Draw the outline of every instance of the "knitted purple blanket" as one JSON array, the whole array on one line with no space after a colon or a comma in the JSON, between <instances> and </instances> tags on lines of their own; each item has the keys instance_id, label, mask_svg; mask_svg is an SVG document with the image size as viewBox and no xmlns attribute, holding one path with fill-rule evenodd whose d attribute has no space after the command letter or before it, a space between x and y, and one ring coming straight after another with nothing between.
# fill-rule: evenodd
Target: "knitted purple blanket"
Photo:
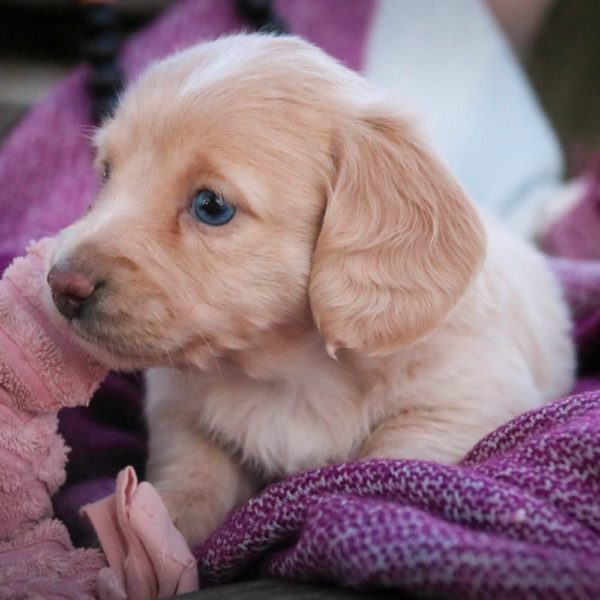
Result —
<instances>
[{"instance_id":1,"label":"knitted purple blanket","mask_svg":"<svg viewBox=\"0 0 600 600\"><path fill-rule=\"evenodd\" d=\"M195 550L204 584L227 581L258 563L263 574L300 580L329 580L351 586L386 586L443 597L474 598L600 598L600 392L584 392L521 417L484 439L458 468L413 461L373 461L324 468L275 485L237 512L206 544Z\"/></svg>"},{"instance_id":2,"label":"knitted purple blanket","mask_svg":"<svg viewBox=\"0 0 600 600\"><path fill-rule=\"evenodd\" d=\"M326 468L274 485L239 510L196 553L203 585L221 583L256 572L299 580L326 580L349 586L381 586L456 598L600 598L600 303L600 172L579 209L566 216L563 229L554 229L553 251L569 258L553 262L577 319L575 333L580 355L580 377L575 394L512 421L480 442L459 467L448 467L412 461L373 461ZM27 240L56 231L81 215L96 191L87 136L89 105L84 86L85 69L80 69L59 86L16 130L0 151L0 269L23 250ZM67 483L53 499L57 516L66 522L76 543L89 544L89 532L77 513L78 508L113 491L116 472L131 463L142 477L146 446L141 407L141 389L138 376L110 376L88 407L63 410L60 429L71 449ZM129 42L122 56L127 73L132 77L154 58L200 40L240 28L228 0L181 1L157 23ZM373 6L372 0L282 0L278 4L291 29L313 41L357 69ZM585 262L576 242L586 238Z\"/></svg>"}]
</instances>

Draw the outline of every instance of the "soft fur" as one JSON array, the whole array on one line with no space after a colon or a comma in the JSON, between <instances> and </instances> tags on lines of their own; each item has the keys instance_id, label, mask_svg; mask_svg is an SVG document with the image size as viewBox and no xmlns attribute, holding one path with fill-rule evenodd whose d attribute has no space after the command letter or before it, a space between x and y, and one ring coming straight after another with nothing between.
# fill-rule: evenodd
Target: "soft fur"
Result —
<instances>
[{"instance_id":1,"label":"soft fur","mask_svg":"<svg viewBox=\"0 0 600 600\"><path fill-rule=\"evenodd\" d=\"M357 76L306 42L293 38L240 35L201 45L157 63L125 93L116 115L97 133L98 165L110 163L113 171L89 214L63 232L53 262L73 269L102 284L72 326L116 368L148 368L147 413L150 431L148 476L162 494L175 521L192 544L202 539L239 503L267 481L321 465L364 457L388 457L457 462L480 437L513 417L569 390L574 364L567 311L560 291L540 254L505 233L497 223L480 215L453 177L419 140L410 119ZM190 215L192 195L203 186L218 190L235 204L238 213L228 225L210 228Z\"/></svg>"}]
</instances>

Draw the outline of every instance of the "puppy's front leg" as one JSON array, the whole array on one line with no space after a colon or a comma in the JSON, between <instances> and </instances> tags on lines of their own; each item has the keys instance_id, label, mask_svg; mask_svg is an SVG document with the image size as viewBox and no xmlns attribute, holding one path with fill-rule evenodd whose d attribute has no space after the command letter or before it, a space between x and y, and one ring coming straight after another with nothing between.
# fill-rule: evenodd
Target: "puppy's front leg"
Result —
<instances>
[{"instance_id":1,"label":"puppy's front leg","mask_svg":"<svg viewBox=\"0 0 600 600\"><path fill-rule=\"evenodd\" d=\"M458 463L475 444L485 435L507 420L513 415L507 414L483 415L474 409L469 411L414 408L384 422L369 435L359 453L359 458L387 458L417 460L426 460L448 464Z\"/></svg>"},{"instance_id":2,"label":"puppy's front leg","mask_svg":"<svg viewBox=\"0 0 600 600\"><path fill-rule=\"evenodd\" d=\"M154 484L164 501L174 523L192 547L202 541L221 524L231 510L249 498L256 489L252 479L232 457L206 436L190 427L190 422L176 424L173 419L157 420L150 415L150 451L147 469L147 479Z\"/></svg>"}]
</instances>

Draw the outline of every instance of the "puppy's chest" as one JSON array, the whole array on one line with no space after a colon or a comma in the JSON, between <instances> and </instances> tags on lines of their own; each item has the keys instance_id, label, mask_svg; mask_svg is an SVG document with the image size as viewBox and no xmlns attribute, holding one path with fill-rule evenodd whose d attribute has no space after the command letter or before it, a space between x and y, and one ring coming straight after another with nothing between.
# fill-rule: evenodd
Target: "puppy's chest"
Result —
<instances>
[{"instance_id":1,"label":"puppy's chest","mask_svg":"<svg viewBox=\"0 0 600 600\"><path fill-rule=\"evenodd\" d=\"M256 381L246 377L230 379L226 382L208 382L203 387L200 403L199 426L230 448L269 477L281 477L352 457L368 432L369 422L364 400L352 386L341 380L307 376L303 380L276 383Z\"/></svg>"}]
</instances>

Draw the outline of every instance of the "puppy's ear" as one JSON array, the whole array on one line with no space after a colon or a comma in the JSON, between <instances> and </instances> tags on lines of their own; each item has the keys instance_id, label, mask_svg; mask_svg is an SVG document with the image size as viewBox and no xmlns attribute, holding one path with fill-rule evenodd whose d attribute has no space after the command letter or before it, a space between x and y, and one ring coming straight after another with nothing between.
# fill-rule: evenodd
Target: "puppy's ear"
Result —
<instances>
[{"instance_id":1,"label":"puppy's ear","mask_svg":"<svg viewBox=\"0 0 600 600\"><path fill-rule=\"evenodd\" d=\"M464 192L445 168L419 142L406 120L385 107L377 105L365 110L338 136L336 180L332 184L314 254L309 291L313 317L323 336L330 354L341 348L373 353L385 353L413 343L430 333L457 303L478 271L485 253L485 235L476 211Z\"/></svg>"}]
</instances>

